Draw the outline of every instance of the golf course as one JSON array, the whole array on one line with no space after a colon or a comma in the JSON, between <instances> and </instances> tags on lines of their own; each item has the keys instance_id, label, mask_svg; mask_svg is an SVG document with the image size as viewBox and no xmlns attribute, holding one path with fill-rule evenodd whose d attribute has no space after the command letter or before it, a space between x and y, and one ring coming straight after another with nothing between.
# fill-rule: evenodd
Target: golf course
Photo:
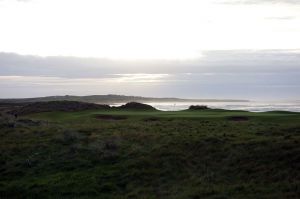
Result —
<instances>
[{"instance_id":1,"label":"golf course","mask_svg":"<svg viewBox=\"0 0 300 199\"><path fill-rule=\"evenodd\" d=\"M300 198L300 113L280 111L254 113L245 111L233 111L196 106L184 111L159 111L150 106L137 103L121 107L95 107L85 105L86 110L41 110L42 105L33 104L17 107L7 104L2 110L0 118L0 177L0 198L86 198L125 199L129 198L144 199L160 198L169 199L189 198L193 199L208 198L221 199L230 198ZM33 107L40 107L36 109L29 110Z\"/></svg>"}]
</instances>

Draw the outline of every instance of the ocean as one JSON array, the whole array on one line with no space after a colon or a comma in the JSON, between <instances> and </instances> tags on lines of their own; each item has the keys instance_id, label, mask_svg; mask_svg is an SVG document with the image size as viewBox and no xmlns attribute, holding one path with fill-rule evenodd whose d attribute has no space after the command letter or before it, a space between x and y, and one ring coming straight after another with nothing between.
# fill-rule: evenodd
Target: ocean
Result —
<instances>
[{"instance_id":1,"label":"ocean","mask_svg":"<svg viewBox=\"0 0 300 199\"><path fill-rule=\"evenodd\" d=\"M210 108L225 109L230 110L244 110L254 112L278 111L285 111L300 112L300 101L278 102L266 102L250 101L248 102L158 102L144 103L150 105L154 107L159 110L166 111L175 111L188 109L190 105L205 105L209 107ZM110 105L114 106L119 106L125 104L123 103L117 103L113 104Z\"/></svg>"}]
</instances>

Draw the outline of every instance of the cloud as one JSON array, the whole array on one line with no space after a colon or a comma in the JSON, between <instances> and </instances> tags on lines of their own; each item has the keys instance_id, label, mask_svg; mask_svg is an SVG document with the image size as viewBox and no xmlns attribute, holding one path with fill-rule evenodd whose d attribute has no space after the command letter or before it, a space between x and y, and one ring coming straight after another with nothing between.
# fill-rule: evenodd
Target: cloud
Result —
<instances>
[{"instance_id":1,"label":"cloud","mask_svg":"<svg viewBox=\"0 0 300 199\"><path fill-rule=\"evenodd\" d=\"M113 75L118 77L116 78L112 78L111 80L116 82L131 83L148 83L161 82L165 80L164 79L171 75L167 74L148 74L143 73L139 74L115 74Z\"/></svg>"},{"instance_id":2,"label":"cloud","mask_svg":"<svg viewBox=\"0 0 300 199\"><path fill-rule=\"evenodd\" d=\"M261 50L257 51L251 50L229 50L227 51L203 51L203 56L199 59L184 61L159 60L151 61L119 61L106 59L90 58L64 57L49 57L27 56L9 53L0 53L0 75L5 76L46 76L72 78L94 78L113 77L113 74L122 74L124 78L137 78L133 76L126 76L126 74L166 74L189 73L256 73L296 71L300 71L300 50Z\"/></svg>"},{"instance_id":3,"label":"cloud","mask_svg":"<svg viewBox=\"0 0 300 199\"><path fill-rule=\"evenodd\" d=\"M291 4L295 5L299 4L300 6L300 1L298 0L217 0L216 2L220 4L238 5L243 4L249 4L247 5L256 4Z\"/></svg>"},{"instance_id":4,"label":"cloud","mask_svg":"<svg viewBox=\"0 0 300 199\"><path fill-rule=\"evenodd\" d=\"M11 97L30 97L34 96L57 95L63 95L67 94L76 95L82 95L105 94L111 93L133 95L140 95L149 96L154 95L154 91L149 95L150 90L158 90L157 87L169 77L167 74L116 74L111 77L95 78L73 78L59 77L37 76L0 76L0 91L1 89L0 97L4 98ZM156 89L152 88L156 87Z\"/></svg>"},{"instance_id":5,"label":"cloud","mask_svg":"<svg viewBox=\"0 0 300 199\"><path fill-rule=\"evenodd\" d=\"M265 17L265 19L270 20L293 20L297 18L296 16L275 16L273 17Z\"/></svg>"},{"instance_id":6,"label":"cloud","mask_svg":"<svg viewBox=\"0 0 300 199\"><path fill-rule=\"evenodd\" d=\"M45 86L45 85L52 86L86 86L84 85L90 86L110 84L116 84L145 83L151 83L162 82L166 80L170 75L166 74L115 74L100 78L67 78L63 77L43 76L0 76L0 83L5 84L11 82L13 82L18 85L27 84Z\"/></svg>"},{"instance_id":7,"label":"cloud","mask_svg":"<svg viewBox=\"0 0 300 199\"><path fill-rule=\"evenodd\" d=\"M33 0L1 0L0 1L0 2L3 1L2 2L6 1L10 1L23 2L29 2Z\"/></svg>"},{"instance_id":8,"label":"cloud","mask_svg":"<svg viewBox=\"0 0 300 199\"><path fill-rule=\"evenodd\" d=\"M117 74L112 77L98 78L69 78L53 77L31 76L0 76L0 88L1 90L0 97L4 98L11 97L26 97L50 95L84 95L105 94L112 93L117 94L150 96L163 97L168 97L172 96L177 97L202 98L234 98L251 99L256 98L271 99L294 98L299 97L300 82L299 79L300 72L296 73L201 73L180 73L171 75L163 74Z\"/></svg>"},{"instance_id":9,"label":"cloud","mask_svg":"<svg viewBox=\"0 0 300 199\"><path fill-rule=\"evenodd\" d=\"M300 91L300 50L230 50L228 51L204 51L201 59L184 61L168 61L164 60L146 61L119 61L106 59L67 57L49 57L29 56L7 53L0 53L0 97L4 98L11 97L26 97L52 95L81 95L104 94L112 93L116 94L137 95L163 97L218 98L239 98L248 99L258 98L269 99L298 98Z\"/></svg>"}]
</instances>

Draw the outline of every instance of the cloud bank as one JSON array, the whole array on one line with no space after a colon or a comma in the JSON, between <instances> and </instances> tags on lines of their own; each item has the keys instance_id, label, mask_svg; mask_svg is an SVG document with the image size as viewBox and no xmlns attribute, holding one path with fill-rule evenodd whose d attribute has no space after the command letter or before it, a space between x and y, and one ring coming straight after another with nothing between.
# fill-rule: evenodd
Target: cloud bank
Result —
<instances>
[{"instance_id":1,"label":"cloud bank","mask_svg":"<svg viewBox=\"0 0 300 199\"><path fill-rule=\"evenodd\" d=\"M267 4L287 4L300 5L300 4L299 0L220 0L215 2L218 2L216 3L229 4L233 5L236 4Z\"/></svg>"},{"instance_id":2,"label":"cloud bank","mask_svg":"<svg viewBox=\"0 0 300 199\"><path fill-rule=\"evenodd\" d=\"M239 51L205 51L201 59L184 61L157 60L153 61L120 61L105 59L91 58L26 56L7 53L0 53L0 81L1 97L24 97L71 94L75 95L106 94L110 93L134 95L165 97L169 96L199 98L231 98L254 99L298 99L300 92L300 50L263 50L259 51L247 50Z\"/></svg>"},{"instance_id":3,"label":"cloud bank","mask_svg":"<svg viewBox=\"0 0 300 199\"><path fill-rule=\"evenodd\" d=\"M182 61L170 60L119 61L115 60L95 58L61 57L51 57L29 56L20 55L12 53L0 53L0 75L6 76L10 75L29 76L49 76L75 78L89 78L102 77L113 74L152 73L164 74L189 73L248 73L295 72L299 72L300 54L300 50L229 50L227 51L209 51L203 52L203 56L199 59Z\"/></svg>"}]
</instances>

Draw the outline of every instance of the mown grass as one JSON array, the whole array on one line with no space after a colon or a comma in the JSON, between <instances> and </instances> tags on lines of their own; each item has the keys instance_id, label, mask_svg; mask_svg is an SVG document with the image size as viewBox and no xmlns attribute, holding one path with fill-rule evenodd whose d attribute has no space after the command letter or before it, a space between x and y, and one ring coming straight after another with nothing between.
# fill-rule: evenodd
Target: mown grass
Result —
<instances>
[{"instance_id":1,"label":"mown grass","mask_svg":"<svg viewBox=\"0 0 300 199\"><path fill-rule=\"evenodd\" d=\"M300 146L300 113L280 112L254 113L239 111L214 110L169 112L153 111L128 111L124 110L102 111L92 111L70 112L52 112L33 114L24 118L40 122L30 123L22 118L14 119L1 118L0 193L2 198L175 198L300 198ZM124 119L114 120L113 117L97 119L96 115L125 116ZM241 121L234 119L241 116L247 118ZM15 124L8 126L8 120Z\"/></svg>"}]
</instances>

